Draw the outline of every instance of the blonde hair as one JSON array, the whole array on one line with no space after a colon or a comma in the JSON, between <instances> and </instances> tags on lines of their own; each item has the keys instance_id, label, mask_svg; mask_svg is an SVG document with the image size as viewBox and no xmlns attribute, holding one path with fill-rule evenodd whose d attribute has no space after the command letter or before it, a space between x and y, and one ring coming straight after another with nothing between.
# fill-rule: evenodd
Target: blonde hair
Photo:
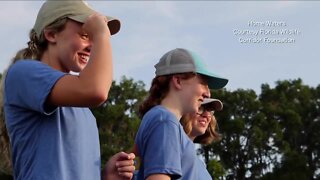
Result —
<instances>
[{"instance_id":1,"label":"blonde hair","mask_svg":"<svg viewBox=\"0 0 320 180\"><path fill-rule=\"evenodd\" d=\"M9 138L5 122L4 105L4 83L7 71L7 69L3 74L0 85L0 172L7 174L12 174L12 168L10 144L10 138ZM19 50L13 58L11 63L9 67L15 63L20 60L35 60L40 61L41 58L48 45L48 41L45 38L43 32L40 34L40 38L38 40L36 32L32 29L29 34L30 41L26 44L29 46L23 49ZM64 28L67 21L67 17L62 19L59 19L54 22L46 27L45 29L51 30L55 32L61 32Z\"/></svg>"},{"instance_id":2,"label":"blonde hair","mask_svg":"<svg viewBox=\"0 0 320 180\"><path fill-rule=\"evenodd\" d=\"M213 141L217 141L221 140L221 136L216 130L218 126L217 123L217 121L214 115L212 115L211 120L207 128L205 133L199 136L198 136L194 139L194 143L198 143L203 145L207 145L212 143ZM181 119L180 122L182 125L186 133L190 138L190 136L192 132L192 123L194 116L190 114L186 114L188 115L184 115Z\"/></svg>"},{"instance_id":3,"label":"blonde hair","mask_svg":"<svg viewBox=\"0 0 320 180\"><path fill-rule=\"evenodd\" d=\"M34 29L32 29L29 34L30 41L27 43L29 47L19 50L21 51L18 51L13 59L12 64L19 60L23 60L27 59L36 60L40 61L41 58L48 45L48 42L44 36L43 31L40 35L38 40L37 35ZM57 20L49 25L44 29L49 30L51 30L55 32L61 32L64 28L67 21L67 18L63 18Z\"/></svg>"}]
</instances>

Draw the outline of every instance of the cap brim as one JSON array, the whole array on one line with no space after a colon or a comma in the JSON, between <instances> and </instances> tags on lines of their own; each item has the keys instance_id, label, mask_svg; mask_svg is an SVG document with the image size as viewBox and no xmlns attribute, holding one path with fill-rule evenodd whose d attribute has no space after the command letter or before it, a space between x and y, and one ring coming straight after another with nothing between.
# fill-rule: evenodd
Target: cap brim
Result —
<instances>
[{"instance_id":1,"label":"cap brim","mask_svg":"<svg viewBox=\"0 0 320 180\"><path fill-rule=\"evenodd\" d=\"M209 109L215 111L221 111L223 108L223 104L219 99L205 98L203 102L202 101L201 105L204 106Z\"/></svg>"},{"instance_id":2,"label":"cap brim","mask_svg":"<svg viewBox=\"0 0 320 180\"><path fill-rule=\"evenodd\" d=\"M215 74L205 71L198 71L197 73L205 76L206 78L207 76L208 85L210 89L220 89L224 87L225 87L228 82L228 79L224 78L221 77Z\"/></svg>"},{"instance_id":3,"label":"cap brim","mask_svg":"<svg viewBox=\"0 0 320 180\"><path fill-rule=\"evenodd\" d=\"M113 35L119 32L121 25L120 21L119 20L109 16L106 16L108 20L108 25L111 35ZM85 23L85 20L92 14L81 14L83 15L68 16L68 18L69 18L76 21L81 23Z\"/></svg>"},{"instance_id":4,"label":"cap brim","mask_svg":"<svg viewBox=\"0 0 320 180\"><path fill-rule=\"evenodd\" d=\"M208 80L208 85L210 89L220 89L226 86L228 82L228 79L217 77L213 77L207 76L209 77Z\"/></svg>"}]
</instances>

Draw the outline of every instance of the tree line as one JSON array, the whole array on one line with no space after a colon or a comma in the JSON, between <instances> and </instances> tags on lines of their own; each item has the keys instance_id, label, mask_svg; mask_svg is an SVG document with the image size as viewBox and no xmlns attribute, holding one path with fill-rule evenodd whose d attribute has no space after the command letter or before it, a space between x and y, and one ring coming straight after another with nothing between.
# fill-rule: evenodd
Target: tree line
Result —
<instances>
[{"instance_id":1,"label":"tree line","mask_svg":"<svg viewBox=\"0 0 320 180\"><path fill-rule=\"evenodd\" d=\"M250 179L260 179L264 180L275 179L305 180L320 179L320 96L320 85L313 87L303 84L302 79L276 81L274 88L267 84L261 84L261 94L249 89L239 89L232 91L224 89L211 91L212 97L220 99L224 104L223 111L215 112L222 140L207 146L201 146L198 151L199 155L203 156L210 174L216 179L235 179L239 180ZM108 100L100 107L91 109L96 118L100 136L101 158L103 164L114 154L120 151L132 151L135 136L141 120L138 116L138 106L148 94L143 81L135 81L131 78L122 77L119 83L113 81Z\"/></svg>"}]
</instances>

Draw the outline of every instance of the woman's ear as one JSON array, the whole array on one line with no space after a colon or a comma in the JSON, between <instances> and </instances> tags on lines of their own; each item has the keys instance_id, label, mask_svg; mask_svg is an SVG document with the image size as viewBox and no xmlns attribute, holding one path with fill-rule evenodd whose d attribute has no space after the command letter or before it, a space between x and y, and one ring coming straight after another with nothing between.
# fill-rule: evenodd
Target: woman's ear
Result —
<instances>
[{"instance_id":1,"label":"woman's ear","mask_svg":"<svg viewBox=\"0 0 320 180\"><path fill-rule=\"evenodd\" d=\"M174 87L175 88L180 90L181 88L182 90L181 82L181 78L179 76L175 76L174 74L174 77L173 75L171 80Z\"/></svg>"},{"instance_id":2,"label":"woman's ear","mask_svg":"<svg viewBox=\"0 0 320 180\"><path fill-rule=\"evenodd\" d=\"M44 38L50 43L56 43L56 31L55 31L48 29L44 29Z\"/></svg>"}]
</instances>

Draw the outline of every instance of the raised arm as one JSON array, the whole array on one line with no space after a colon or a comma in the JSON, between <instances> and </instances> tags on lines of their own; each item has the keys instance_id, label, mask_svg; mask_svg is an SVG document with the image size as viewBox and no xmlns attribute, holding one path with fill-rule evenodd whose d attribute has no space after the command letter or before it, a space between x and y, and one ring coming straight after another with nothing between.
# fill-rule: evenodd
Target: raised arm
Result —
<instances>
[{"instance_id":1,"label":"raised arm","mask_svg":"<svg viewBox=\"0 0 320 180\"><path fill-rule=\"evenodd\" d=\"M88 64L80 72L79 76L71 75L66 75L57 81L48 98L48 104L56 106L71 106L88 107L97 106L103 103L107 99L109 90L112 83L112 54L110 40L110 33L107 24L107 20L105 16L98 14L92 14L86 21L81 28L76 36L81 39L76 39L78 42L86 44L86 48L75 53L75 60L79 61L84 60L84 62L89 55L90 57Z\"/></svg>"}]
</instances>

